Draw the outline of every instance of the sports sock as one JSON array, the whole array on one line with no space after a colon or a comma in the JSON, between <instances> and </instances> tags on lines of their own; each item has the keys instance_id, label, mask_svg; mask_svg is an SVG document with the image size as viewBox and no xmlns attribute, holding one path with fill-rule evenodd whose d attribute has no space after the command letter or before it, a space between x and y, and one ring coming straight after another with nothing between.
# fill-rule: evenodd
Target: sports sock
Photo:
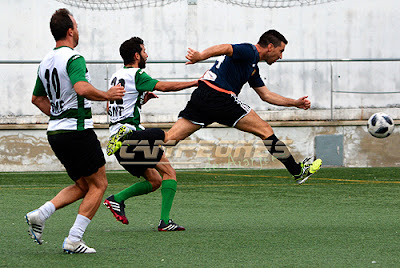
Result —
<instances>
[{"instance_id":1,"label":"sports sock","mask_svg":"<svg viewBox=\"0 0 400 268\"><path fill-rule=\"evenodd\" d=\"M161 193L162 197L161 216L161 220L163 220L167 224L170 218L169 217L177 187L177 181L175 180L163 180L162 183Z\"/></svg>"},{"instance_id":2,"label":"sports sock","mask_svg":"<svg viewBox=\"0 0 400 268\"><path fill-rule=\"evenodd\" d=\"M55 211L56 209L53 203L49 201L48 201L38 209L39 211L39 216L40 220L44 221L48 219Z\"/></svg>"},{"instance_id":3,"label":"sports sock","mask_svg":"<svg viewBox=\"0 0 400 268\"><path fill-rule=\"evenodd\" d=\"M78 214L76 218L76 220L74 224L70 230L68 238L71 242L77 242L81 240L85 231L87 227L91 221L90 219L82 215Z\"/></svg>"},{"instance_id":4,"label":"sports sock","mask_svg":"<svg viewBox=\"0 0 400 268\"><path fill-rule=\"evenodd\" d=\"M265 146L271 154L272 155L284 164L288 171L294 176L299 175L301 172L301 167L299 163L296 163L293 157L284 143L280 141L274 134L269 137L263 141Z\"/></svg>"},{"instance_id":5,"label":"sports sock","mask_svg":"<svg viewBox=\"0 0 400 268\"><path fill-rule=\"evenodd\" d=\"M126 200L131 197L146 194L152 192L152 188L153 188L151 183L147 181L144 181L136 183L129 187L114 195L114 200L119 203Z\"/></svg>"}]
</instances>

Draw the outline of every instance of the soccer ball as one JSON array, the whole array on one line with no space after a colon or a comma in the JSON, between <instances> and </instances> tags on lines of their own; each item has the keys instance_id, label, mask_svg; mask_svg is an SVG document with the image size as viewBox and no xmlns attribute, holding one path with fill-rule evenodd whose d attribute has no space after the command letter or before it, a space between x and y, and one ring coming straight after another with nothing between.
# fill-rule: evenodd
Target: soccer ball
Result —
<instances>
[{"instance_id":1,"label":"soccer ball","mask_svg":"<svg viewBox=\"0 0 400 268\"><path fill-rule=\"evenodd\" d=\"M394 123L392 118L388 115L384 113L380 112L374 114L369 118L367 128L368 128L368 132L373 136L379 138L383 138L387 137L393 132L394 128Z\"/></svg>"}]
</instances>

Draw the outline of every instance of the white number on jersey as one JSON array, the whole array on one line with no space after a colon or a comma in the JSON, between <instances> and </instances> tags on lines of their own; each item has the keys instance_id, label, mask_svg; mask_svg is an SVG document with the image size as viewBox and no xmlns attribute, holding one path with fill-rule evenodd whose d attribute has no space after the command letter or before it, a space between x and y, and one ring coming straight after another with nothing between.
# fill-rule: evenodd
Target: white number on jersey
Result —
<instances>
[{"instance_id":1,"label":"white number on jersey","mask_svg":"<svg viewBox=\"0 0 400 268\"><path fill-rule=\"evenodd\" d=\"M122 116L124 108L123 103L123 99L119 100L113 101L110 101L109 111L108 109L108 113L111 118L112 117L117 118ZM119 79L117 84L117 77L114 77L112 81L111 80L111 85L114 86L118 84L119 84L124 87L125 87L125 80L123 79Z\"/></svg>"},{"instance_id":2,"label":"white number on jersey","mask_svg":"<svg viewBox=\"0 0 400 268\"><path fill-rule=\"evenodd\" d=\"M225 59L226 56L221 56L219 57L218 57L216 61L218 62L216 66L216 67L218 70Z\"/></svg>"}]
</instances>

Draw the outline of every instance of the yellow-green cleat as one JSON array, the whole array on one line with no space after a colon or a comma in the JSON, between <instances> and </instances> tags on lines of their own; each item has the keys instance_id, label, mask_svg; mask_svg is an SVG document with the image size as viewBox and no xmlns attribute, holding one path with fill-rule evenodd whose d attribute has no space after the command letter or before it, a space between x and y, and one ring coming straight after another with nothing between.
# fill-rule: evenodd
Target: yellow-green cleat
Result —
<instances>
[{"instance_id":1,"label":"yellow-green cleat","mask_svg":"<svg viewBox=\"0 0 400 268\"><path fill-rule=\"evenodd\" d=\"M322 160L321 159L317 159L310 164L308 163L311 158L312 157L309 157L305 159L300 163L301 167L301 174L294 177L297 184L301 184L305 182L308 178L319 170L322 164Z\"/></svg>"},{"instance_id":2,"label":"yellow-green cleat","mask_svg":"<svg viewBox=\"0 0 400 268\"><path fill-rule=\"evenodd\" d=\"M117 133L110 137L110 138L107 145L106 152L108 156L110 156L120 149L124 140L125 140L127 134L133 131L131 130L124 125L125 126L120 127Z\"/></svg>"}]
</instances>

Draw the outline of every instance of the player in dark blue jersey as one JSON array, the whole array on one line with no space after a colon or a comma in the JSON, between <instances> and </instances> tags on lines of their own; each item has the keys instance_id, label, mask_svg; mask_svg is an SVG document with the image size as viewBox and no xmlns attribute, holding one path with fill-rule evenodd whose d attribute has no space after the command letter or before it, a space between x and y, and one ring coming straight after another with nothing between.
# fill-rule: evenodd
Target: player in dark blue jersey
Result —
<instances>
[{"instance_id":1,"label":"player in dark blue jersey","mask_svg":"<svg viewBox=\"0 0 400 268\"><path fill-rule=\"evenodd\" d=\"M185 109L180 112L179 119L166 134L165 142L172 141L181 141L199 129L215 122L236 128L243 131L251 133L261 138L269 152L284 164L299 185L319 170L322 163L321 158L309 163L310 157L297 164L285 144L276 137L270 125L259 117L248 105L240 101L237 97L245 83L249 83L263 101L279 106L296 107L300 109L309 109L311 104L306 95L298 99L287 98L270 91L263 82L259 74L258 62L263 61L270 65L282 58L282 54L288 42L283 35L275 30L269 30L262 35L256 45L248 44L223 44L210 47L201 52L189 48L186 58L190 61L186 64L192 64L216 56L220 56L210 70L208 70L200 80L198 88L194 91Z\"/></svg>"},{"instance_id":2,"label":"player in dark blue jersey","mask_svg":"<svg viewBox=\"0 0 400 268\"><path fill-rule=\"evenodd\" d=\"M260 56L255 45L249 44L237 44L235 45L231 45L232 49L232 55L219 58L209 71L205 73L202 79L204 81L209 82L208 85L212 84L222 89L233 92L236 96L239 94L243 86L247 81L252 88L262 87L264 84L259 74L259 69L257 65L260 60Z\"/></svg>"}]
</instances>

